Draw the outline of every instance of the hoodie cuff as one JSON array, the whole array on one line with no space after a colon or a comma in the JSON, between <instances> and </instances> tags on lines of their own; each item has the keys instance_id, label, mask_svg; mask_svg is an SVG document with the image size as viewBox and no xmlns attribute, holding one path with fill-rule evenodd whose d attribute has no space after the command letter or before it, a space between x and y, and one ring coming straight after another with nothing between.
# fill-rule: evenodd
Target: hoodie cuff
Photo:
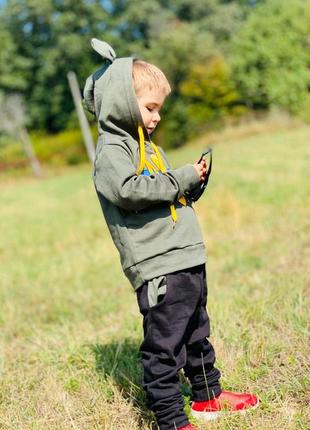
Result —
<instances>
[{"instance_id":1,"label":"hoodie cuff","mask_svg":"<svg viewBox=\"0 0 310 430\"><path fill-rule=\"evenodd\" d=\"M169 172L169 173L173 175L177 181L179 185L179 193L178 198L179 198L185 194L185 192L189 191L196 187L200 184L200 178L193 165L189 164L186 165L181 167Z\"/></svg>"}]
</instances>

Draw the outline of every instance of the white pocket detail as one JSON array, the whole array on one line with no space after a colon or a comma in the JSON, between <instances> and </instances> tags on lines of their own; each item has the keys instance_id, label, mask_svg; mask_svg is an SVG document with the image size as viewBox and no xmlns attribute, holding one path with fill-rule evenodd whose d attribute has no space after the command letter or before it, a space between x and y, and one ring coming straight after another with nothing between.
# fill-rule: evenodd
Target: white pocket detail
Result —
<instances>
[{"instance_id":1,"label":"white pocket detail","mask_svg":"<svg viewBox=\"0 0 310 430\"><path fill-rule=\"evenodd\" d=\"M160 301L160 296L164 296L165 295L167 291L166 276L161 276L148 281L147 294L148 292L148 299L149 307L151 308L158 304Z\"/></svg>"}]
</instances>

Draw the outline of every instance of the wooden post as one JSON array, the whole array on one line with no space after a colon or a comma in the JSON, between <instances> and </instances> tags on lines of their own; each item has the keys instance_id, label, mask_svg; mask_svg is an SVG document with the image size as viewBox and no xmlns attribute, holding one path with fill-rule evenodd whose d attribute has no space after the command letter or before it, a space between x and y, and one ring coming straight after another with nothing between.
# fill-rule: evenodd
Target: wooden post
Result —
<instances>
[{"instance_id":1,"label":"wooden post","mask_svg":"<svg viewBox=\"0 0 310 430\"><path fill-rule=\"evenodd\" d=\"M19 136L24 150L28 158L33 171L36 176L36 177L41 179L43 176L41 167L40 163L35 154L30 138L26 129L22 128L19 132Z\"/></svg>"},{"instance_id":2,"label":"wooden post","mask_svg":"<svg viewBox=\"0 0 310 430\"><path fill-rule=\"evenodd\" d=\"M82 132L87 153L90 161L93 163L95 158L95 151L93 139L91 133L89 124L86 116L82 106L82 100L75 72L71 71L66 75L68 79L70 88L74 102L80 125Z\"/></svg>"}]
</instances>

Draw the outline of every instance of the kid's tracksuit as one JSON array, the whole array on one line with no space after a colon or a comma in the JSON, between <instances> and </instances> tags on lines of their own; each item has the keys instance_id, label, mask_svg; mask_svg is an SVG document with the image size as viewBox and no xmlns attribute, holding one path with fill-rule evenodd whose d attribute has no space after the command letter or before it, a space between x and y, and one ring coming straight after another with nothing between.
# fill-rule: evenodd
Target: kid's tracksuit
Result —
<instances>
[{"instance_id":1,"label":"kid's tracksuit","mask_svg":"<svg viewBox=\"0 0 310 430\"><path fill-rule=\"evenodd\" d=\"M162 149L156 151L143 124L132 82L132 58L116 58L113 49L107 44L94 40L93 47L104 59L104 65L88 78L84 90L84 102L87 109L95 115L98 121L99 136L96 151L93 180L104 216L113 240L119 252L122 268L136 292L140 310L144 318L144 340L141 346L142 361L144 372L143 386L146 391L150 407L156 414L161 430L174 429L188 423L183 407L183 401L179 389L178 370L183 368L192 385L194 399L209 400L221 392L219 381L220 373L214 366L214 349L207 339L210 333L208 316L206 310L207 288L205 272L206 253L201 232L190 197L200 186L200 180L193 166L189 164L172 170ZM147 175L138 172L143 150L147 161L154 169Z\"/></svg>"}]
</instances>

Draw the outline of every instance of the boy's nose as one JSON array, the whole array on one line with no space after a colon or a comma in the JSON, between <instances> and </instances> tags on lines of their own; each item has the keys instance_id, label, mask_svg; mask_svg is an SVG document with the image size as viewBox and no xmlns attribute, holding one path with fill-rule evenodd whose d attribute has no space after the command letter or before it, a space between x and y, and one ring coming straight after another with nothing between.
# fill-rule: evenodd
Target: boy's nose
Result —
<instances>
[{"instance_id":1,"label":"boy's nose","mask_svg":"<svg viewBox=\"0 0 310 430\"><path fill-rule=\"evenodd\" d=\"M155 114L153 118L153 121L158 122L162 119L161 118L158 112L156 113Z\"/></svg>"}]
</instances>

